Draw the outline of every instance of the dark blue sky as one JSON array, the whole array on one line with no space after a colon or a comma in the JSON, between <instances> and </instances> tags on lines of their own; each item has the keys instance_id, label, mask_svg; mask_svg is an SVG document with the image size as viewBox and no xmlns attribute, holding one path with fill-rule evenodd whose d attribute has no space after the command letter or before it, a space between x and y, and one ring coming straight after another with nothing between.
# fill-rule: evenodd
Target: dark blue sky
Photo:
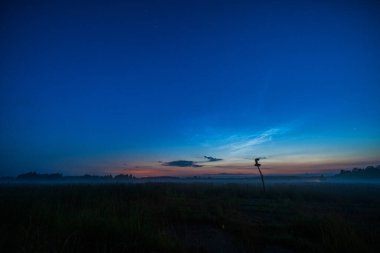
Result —
<instances>
[{"instance_id":1,"label":"dark blue sky","mask_svg":"<svg viewBox=\"0 0 380 253\"><path fill-rule=\"evenodd\" d=\"M134 1L22 1L12 0L1 3L0 72L0 175L12 175L31 170L46 172L62 172L66 174L132 172L137 175L175 175L211 173L247 173L253 156L265 156L268 173L303 173L380 163L380 5L373 1L248 1ZM203 167L187 167L164 166L165 162L174 160L198 161ZM215 163L202 160L205 154L224 159Z\"/></svg>"}]
</instances>

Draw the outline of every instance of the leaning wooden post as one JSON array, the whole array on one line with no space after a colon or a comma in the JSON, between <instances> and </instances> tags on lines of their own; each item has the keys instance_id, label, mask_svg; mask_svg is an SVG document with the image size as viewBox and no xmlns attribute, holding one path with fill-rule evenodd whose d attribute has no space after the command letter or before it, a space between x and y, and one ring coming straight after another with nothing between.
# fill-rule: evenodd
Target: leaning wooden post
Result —
<instances>
[{"instance_id":1,"label":"leaning wooden post","mask_svg":"<svg viewBox=\"0 0 380 253\"><path fill-rule=\"evenodd\" d=\"M263 187L264 194L265 192L265 185L263 175L260 168L261 165L262 164L258 163L260 159L261 158L255 158L255 166L258 168L260 175Z\"/></svg>"}]
</instances>

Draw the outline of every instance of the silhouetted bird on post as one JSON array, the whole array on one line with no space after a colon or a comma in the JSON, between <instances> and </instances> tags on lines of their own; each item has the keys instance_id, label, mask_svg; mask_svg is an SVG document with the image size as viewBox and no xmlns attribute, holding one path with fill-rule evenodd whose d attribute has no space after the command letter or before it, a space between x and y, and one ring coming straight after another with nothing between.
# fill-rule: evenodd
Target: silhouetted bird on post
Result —
<instances>
[{"instance_id":1,"label":"silhouetted bird on post","mask_svg":"<svg viewBox=\"0 0 380 253\"><path fill-rule=\"evenodd\" d=\"M260 174L263 187L263 191L265 192L265 185L263 175L260 169L261 164L259 162L260 158L256 158L254 159L255 161L255 165L258 169Z\"/></svg>"}]
</instances>

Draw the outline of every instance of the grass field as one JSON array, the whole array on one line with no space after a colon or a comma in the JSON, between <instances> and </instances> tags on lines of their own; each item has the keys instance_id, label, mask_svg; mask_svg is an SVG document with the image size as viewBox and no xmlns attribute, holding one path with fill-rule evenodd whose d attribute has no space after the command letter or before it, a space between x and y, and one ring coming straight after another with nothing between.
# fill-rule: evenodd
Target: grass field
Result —
<instances>
[{"instance_id":1,"label":"grass field","mask_svg":"<svg viewBox=\"0 0 380 253\"><path fill-rule=\"evenodd\" d=\"M0 186L0 213L1 217L0 234L0 252L196 252L263 252L267 253L284 252L380 252L380 189L379 185L351 184L299 184L295 185L287 184L269 186L267 193L263 194L258 185L226 184L188 184L149 183L145 184L64 185L6 185Z\"/></svg>"}]
</instances>

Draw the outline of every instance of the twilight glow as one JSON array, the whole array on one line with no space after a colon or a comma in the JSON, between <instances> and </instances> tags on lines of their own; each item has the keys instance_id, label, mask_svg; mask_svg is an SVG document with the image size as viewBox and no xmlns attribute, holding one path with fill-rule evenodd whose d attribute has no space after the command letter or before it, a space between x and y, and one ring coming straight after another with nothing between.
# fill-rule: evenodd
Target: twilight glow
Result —
<instances>
[{"instance_id":1,"label":"twilight glow","mask_svg":"<svg viewBox=\"0 0 380 253\"><path fill-rule=\"evenodd\" d=\"M132 173L137 176L198 175L226 173L237 174L255 174L252 157L266 157L262 161L264 174L330 173L340 169L380 164L380 7L373 1L293 1L289 4L281 1L175 1L163 4L158 1L96 1L91 4L86 1L45 1L29 2L10 0L1 2L0 74L0 176L15 175L28 171L49 172L61 172L67 175Z\"/></svg>"}]
</instances>

